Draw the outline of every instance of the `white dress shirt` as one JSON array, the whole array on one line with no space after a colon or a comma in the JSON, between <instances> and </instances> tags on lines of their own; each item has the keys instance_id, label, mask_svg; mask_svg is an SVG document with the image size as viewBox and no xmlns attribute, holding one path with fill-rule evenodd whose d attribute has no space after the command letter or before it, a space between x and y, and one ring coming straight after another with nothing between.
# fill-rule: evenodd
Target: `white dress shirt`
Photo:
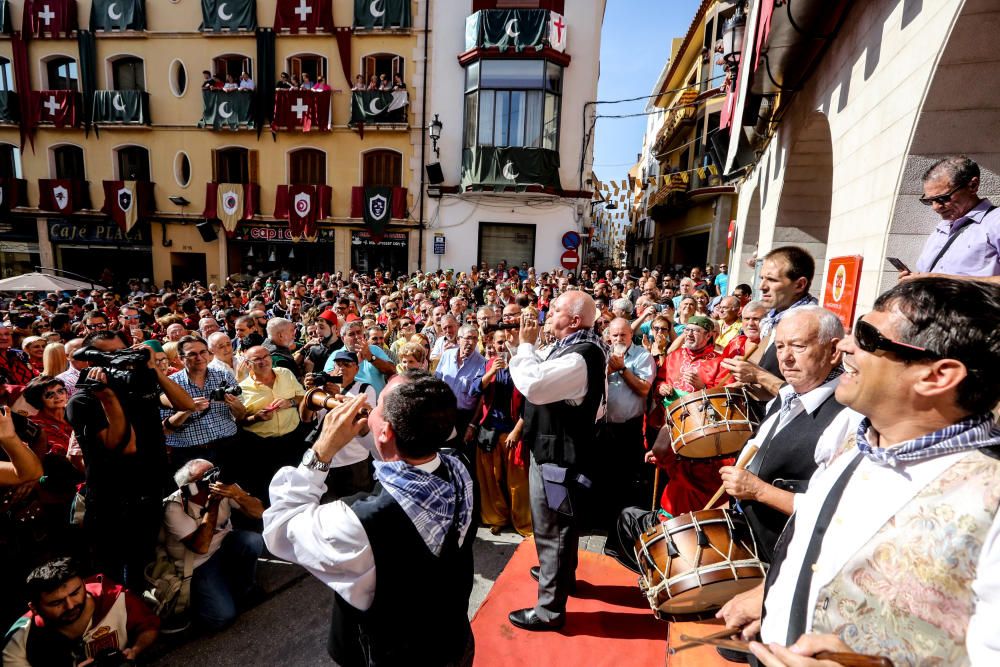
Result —
<instances>
[{"instance_id":1,"label":"white dress shirt","mask_svg":"<svg viewBox=\"0 0 1000 667\"><path fill-rule=\"evenodd\" d=\"M327 488L325 482L327 473L300 467L284 467L277 472L270 485L271 506L263 513L263 536L269 551L278 557L300 565L341 596L350 605L362 611L369 609L374 600L376 580L374 556L365 530L357 516L347 504L339 500L320 505L320 500ZM415 467L433 473L441 464L441 459L436 456L433 460Z\"/></svg>"},{"instance_id":2,"label":"white dress shirt","mask_svg":"<svg viewBox=\"0 0 1000 667\"><path fill-rule=\"evenodd\" d=\"M542 359L535 351L534 346L529 343L521 343L517 349L517 354L509 361L509 367L514 384L527 401L536 405L542 405L564 400L571 405L580 405L588 391L587 367L583 356L574 351L555 358Z\"/></svg>"}]
</instances>

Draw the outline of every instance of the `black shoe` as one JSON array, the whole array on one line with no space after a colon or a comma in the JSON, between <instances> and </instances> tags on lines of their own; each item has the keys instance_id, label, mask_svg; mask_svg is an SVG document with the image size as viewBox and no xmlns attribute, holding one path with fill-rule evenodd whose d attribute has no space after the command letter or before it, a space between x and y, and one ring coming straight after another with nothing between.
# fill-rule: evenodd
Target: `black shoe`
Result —
<instances>
[{"instance_id":1,"label":"black shoe","mask_svg":"<svg viewBox=\"0 0 1000 667\"><path fill-rule=\"evenodd\" d=\"M509 613L508 618L512 625L519 628L531 631L554 631L560 629L564 624L565 620L561 617L558 621L548 622L544 621L538 616L533 608L528 608L515 611Z\"/></svg>"},{"instance_id":2,"label":"black shoe","mask_svg":"<svg viewBox=\"0 0 1000 667\"><path fill-rule=\"evenodd\" d=\"M749 654L720 647L715 647L718 654L729 662L745 664L750 664Z\"/></svg>"}]
</instances>

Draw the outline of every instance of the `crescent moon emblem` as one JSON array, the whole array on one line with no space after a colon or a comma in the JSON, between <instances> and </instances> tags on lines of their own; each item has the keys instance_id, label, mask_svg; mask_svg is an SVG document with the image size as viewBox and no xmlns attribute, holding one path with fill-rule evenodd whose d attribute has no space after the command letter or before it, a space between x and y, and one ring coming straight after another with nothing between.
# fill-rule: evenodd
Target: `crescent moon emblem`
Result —
<instances>
[{"instance_id":1,"label":"crescent moon emblem","mask_svg":"<svg viewBox=\"0 0 1000 667\"><path fill-rule=\"evenodd\" d=\"M377 18L383 16L386 10L378 8L380 4L381 0L372 0L369 7L371 15Z\"/></svg>"},{"instance_id":2,"label":"crescent moon emblem","mask_svg":"<svg viewBox=\"0 0 1000 667\"><path fill-rule=\"evenodd\" d=\"M220 104L218 110L219 115L223 118L230 118L234 113L228 109L229 102L227 101Z\"/></svg>"},{"instance_id":3,"label":"crescent moon emblem","mask_svg":"<svg viewBox=\"0 0 1000 667\"><path fill-rule=\"evenodd\" d=\"M225 10L227 3L224 2L219 5L217 12L220 19L227 21L233 18L232 13L226 13Z\"/></svg>"},{"instance_id":4,"label":"crescent moon emblem","mask_svg":"<svg viewBox=\"0 0 1000 667\"><path fill-rule=\"evenodd\" d=\"M374 115L380 114L384 111L385 107L379 108L377 106L377 102L380 100L376 97L377 98L372 99L369 105L369 111Z\"/></svg>"},{"instance_id":5,"label":"crescent moon emblem","mask_svg":"<svg viewBox=\"0 0 1000 667\"><path fill-rule=\"evenodd\" d=\"M108 7L108 16L113 20L118 20L122 18L122 12L118 11L117 6L118 2L112 2Z\"/></svg>"},{"instance_id":6,"label":"crescent moon emblem","mask_svg":"<svg viewBox=\"0 0 1000 667\"><path fill-rule=\"evenodd\" d=\"M123 99L120 93L119 93L114 96L113 101L113 106L116 110L124 112L126 109Z\"/></svg>"},{"instance_id":7,"label":"crescent moon emblem","mask_svg":"<svg viewBox=\"0 0 1000 667\"><path fill-rule=\"evenodd\" d=\"M514 31L513 29L517 24L520 19L515 19L517 18L509 20L505 28L505 31L508 36L516 39L519 35L519 31Z\"/></svg>"},{"instance_id":8,"label":"crescent moon emblem","mask_svg":"<svg viewBox=\"0 0 1000 667\"><path fill-rule=\"evenodd\" d=\"M516 180L519 176L519 174L515 173L514 174L512 161L508 161L504 166L502 170L502 175L506 178L510 180Z\"/></svg>"}]
</instances>

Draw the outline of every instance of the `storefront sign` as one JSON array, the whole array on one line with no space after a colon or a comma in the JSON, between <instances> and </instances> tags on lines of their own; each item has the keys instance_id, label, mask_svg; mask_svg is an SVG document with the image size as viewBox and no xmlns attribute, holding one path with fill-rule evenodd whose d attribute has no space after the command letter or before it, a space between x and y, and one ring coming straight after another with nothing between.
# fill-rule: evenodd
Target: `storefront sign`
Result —
<instances>
[{"instance_id":1,"label":"storefront sign","mask_svg":"<svg viewBox=\"0 0 1000 667\"><path fill-rule=\"evenodd\" d=\"M853 325L853 321L863 258L861 255L837 257L830 259L823 299L823 307L837 315L846 329L850 329Z\"/></svg>"},{"instance_id":2,"label":"storefront sign","mask_svg":"<svg viewBox=\"0 0 1000 667\"><path fill-rule=\"evenodd\" d=\"M367 231L352 231L352 246L356 247L363 247L404 248L408 247L408 233L404 232L390 232L384 234L381 243L377 243L372 239L371 234Z\"/></svg>"},{"instance_id":3,"label":"storefront sign","mask_svg":"<svg viewBox=\"0 0 1000 667\"><path fill-rule=\"evenodd\" d=\"M444 255L446 252L446 237L442 235L435 235L433 245L433 253L436 255Z\"/></svg>"},{"instance_id":4,"label":"storefront sign","mask_svg":"<svg viewBox=\"0 0 1000 667\"><path fill-rule=\"evenodd\" d=\"M151 236L149 226L140 224L133 228L128 234L124 233L118 225L111 221L90 223L73 222L63 219L50 220L48 221L49 237L51 242L70 244L119 245L124 243L142 245L151 245Z\"/></svg>"},{"instance_id":5,"label":"storefront sign","mask_svg":"<svg viewBox=\"0 0 1000 667\"><path fill-rule=\"evenodd\" d=\"M244 223L238 226L232 238L233 241L259 242L292 242L291 230L286 226L251 225ZM334 243L335 230L330 228L320 228L315 242L326 243Z\"/></svg>"}]
</instances>

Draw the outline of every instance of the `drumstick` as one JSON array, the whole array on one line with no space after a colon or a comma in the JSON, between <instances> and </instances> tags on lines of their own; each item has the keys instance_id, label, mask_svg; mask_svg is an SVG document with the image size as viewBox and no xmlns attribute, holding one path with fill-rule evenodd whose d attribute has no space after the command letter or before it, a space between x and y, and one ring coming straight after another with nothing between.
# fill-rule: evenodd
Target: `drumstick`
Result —
<instances>
[{"instance_id":1,"label":"drumstick","mask_svg":"<svg viewBox=\"0 0 1000 667\"><path fill-rule=\"evenodd\" d=\"M744 469L758 450L758 446L754 445L750 445L745 450L741 456L735 467L738 469ZM703 509L703 511L710 509L721 497L725 491L725 485L723 484Z\"/></svg>"},{"instance_id":2,"label":"drumstick","mask_svg":"<svg viewBox=\"0 0 1000 667\"><path fill-rule=\"evenodd\" d=\"M727 627L722 630L700 638L703 640L718 639L728 639L741 632L740 628L729 628ZM697 642L689 642L676 647L670 647L668 650L668 654L672 655L680 651L695 647L701 645Z\"/></svg>"},{"instance_id":3,"label":"drumstick","mask_svg":"<svg viewBox=\"0 0 1000 667\"><path fill-rule=\"evenodd\" d=\"M893 663L887 657L845 652L820 651L812 656L815 660L828 660L847 667L893 667ZM679 638L683 641L719 647L743 653L751 653L748 642L740 640L702 638L681 634Z\"/></svg>"},{"instance_id":4,"label":"drumstick","mask_svg":"<svg viewBox=\"0 0 1000 667\"><path fill-rule=\"evenodd\" d=\"M652 506L651 511L655 512L657 509L657 492L659 483L660 469L658 466L655 469L654 478L654 482L652 500Z\"/></svg>"}]
</instances>

